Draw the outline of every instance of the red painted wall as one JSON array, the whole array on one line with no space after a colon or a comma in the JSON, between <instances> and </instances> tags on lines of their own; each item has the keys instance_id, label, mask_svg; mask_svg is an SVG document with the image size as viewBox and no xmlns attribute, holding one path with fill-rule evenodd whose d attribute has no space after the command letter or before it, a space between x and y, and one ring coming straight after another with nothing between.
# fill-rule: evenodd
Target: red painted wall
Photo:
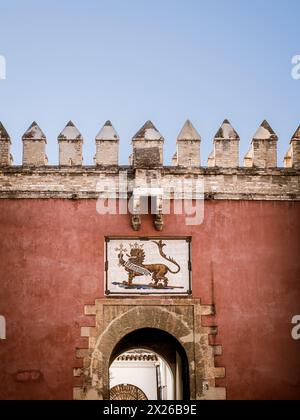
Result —
<instances>
[{"instance_id":1,"label":"red painted wall","mask_svg":"<svg viewBox=\"0 0 300 420\"><path fill-rule=\"evenodd\" d=\"M80 327L91 322L83 313L85 304L93 304L96 298L103 297L104 286L103 281L104 235L134 236L128 216L101 216L96 213L96 202L92 200L73 201L61 200L0 200L0 314L7 318L7 341L0 341L0 399L71 399L74 383L72 367L80 366L74 357L76 346L85 341L80 339ZM219 380L219 385L226 385L229 399L244 399L279 398L300 399L300 342L291 339L292 317L300 312L300 203L276 202L219 202L206 202L204 223L197 227L186 227L182 216L167 216L163 236L191 235L193 239L193 296L201 299L204 304L216 303L219 334L215 341L223 346L223 356L217 359L218 366L226 366L226 380ZM143 217L143 230L137 236L157 235L150 217ZM17 373L32 370L31 376Z\"/></svg>"}]
</instances>

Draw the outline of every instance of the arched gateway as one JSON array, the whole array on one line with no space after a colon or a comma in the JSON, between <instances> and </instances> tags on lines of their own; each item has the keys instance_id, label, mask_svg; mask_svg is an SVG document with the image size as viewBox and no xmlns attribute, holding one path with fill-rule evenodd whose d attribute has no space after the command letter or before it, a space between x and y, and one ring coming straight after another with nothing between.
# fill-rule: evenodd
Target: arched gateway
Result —
<instances>
[{"instance_id":1,"label":"arched gateway","mask_svg":"<svg viewBox=\"0 0 300 420\"><path fill-rule=\"evenodd\" d=\"M81 336L89 338L89 349L77 349L77 357L82 358L84 369L75 369L75 376L83 376L83 386L74 388L74 398L80 400L95 400L110 400L109 369L111 364L115 358L125 351L135 348L146 348L155 351L170 362L172 356L170 349L173 343L180 357L181 365L175 363L174 370L182 379L182 399L225 399L225 389L216 387L216 379L224 377L224 369L215 367L214 357L221 352L220 346L214 346L210 344L209 336L216 334L216 328L203 326L202 318L213 314L213 306L203 306L199 300L191 299L156 299L152 300L110 299L96 300L95 305L85 307L86 315L96 317L96 326L91 328L83 327ZM144 333L148 328L148 334Z\"/></svg>"}]
</instances>

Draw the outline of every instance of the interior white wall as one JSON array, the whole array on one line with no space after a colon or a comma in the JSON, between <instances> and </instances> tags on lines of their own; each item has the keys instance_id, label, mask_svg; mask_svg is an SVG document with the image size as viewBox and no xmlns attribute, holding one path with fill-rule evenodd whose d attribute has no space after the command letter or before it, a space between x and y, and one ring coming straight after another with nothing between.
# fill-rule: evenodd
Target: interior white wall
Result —
<instances>
[{"instance_id":1,"label":"interior white wall","mask_svg":"<svg viewBox=\"0 0 300 420\"><path fill-rule=\"evenodd\" d=\"M150 361L123 361L119 360L114 362L111 366L110 371L110 389L118 385L134 385L143 391L149 400L158 400L157 389L158 380L157 375L157 366L159 366L160 370L163 400L169 400L171 401L175 399L175 383L171 369L169 367L163 359L158 358L158 362Z\"/></svg>"},{"instance_id":2,"label":"interior white wall","mask_svg":"<svg viewBox=\"0 0 300 420\"><path fill-rule=\"evenodd\" d=\"M156 366L156 362L145 362L117 361L112 364L110 371L111 380L110 381L110 388L112 389L114 386L124 384L133 385L141 389L145 394L149 400L157 400L157 383Z\"/></svg>"}]
</instances>

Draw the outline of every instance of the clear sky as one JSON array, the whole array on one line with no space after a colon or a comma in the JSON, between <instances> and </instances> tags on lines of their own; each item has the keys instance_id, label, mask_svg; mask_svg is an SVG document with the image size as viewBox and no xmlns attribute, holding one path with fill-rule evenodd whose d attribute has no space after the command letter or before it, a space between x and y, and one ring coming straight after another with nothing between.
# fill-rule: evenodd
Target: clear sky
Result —
<instances>
[{"instance_id":1,"label":"clear sky","mask_svg":"<svg viewBox=\"0 0 300 420\"><path fill-rule=\"evenodd\" d=\"M202 162L206 164L207 157L212 148L212 140L223 120L229 118L241 137L241 158L246 152L254 133L263 119L267 119L280 137L279 158L281 163L292 135L300 123L300 81L291 77L293 55L300 55L300 0L83 0L0 0L0 55L5 56L7 63L7 79L0 81L0 118L13 138L13 155L17 164L21 163L22 149L21 136L34 119L38 122L48 138L47 154L51 165L58 162L57 136L69 120L73 120L85 138L84 159L86 164L92 164L95 150L94 137L106 120L111 119L121 138L121 163L128 164L131 138L147 119L151 119L166 139L165 159L168 164L176 148L176 138L185 120L190 118L202 136Z\"/></svg>"}]
</instances>

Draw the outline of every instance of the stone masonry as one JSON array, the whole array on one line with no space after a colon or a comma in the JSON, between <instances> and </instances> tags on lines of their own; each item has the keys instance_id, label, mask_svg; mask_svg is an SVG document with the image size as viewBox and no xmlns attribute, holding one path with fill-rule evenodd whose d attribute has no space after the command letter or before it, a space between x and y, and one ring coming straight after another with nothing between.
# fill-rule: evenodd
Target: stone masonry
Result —
<instances>
[{"instance_id":1,"label":"stone masonry","mask_svg":"<svg viewBox=\"0 0 300 420\"><path fill-rule=\"evenodd\" d=\"M101 130L96 137L96 155L94 160L96 165L103 166L117 166L119 162L119 137L112 124L110 121L107 121L104 126Z\"/></svg>"},{"instance_id":2,"label":"stone masonry","mask_svg":"<svg viewBox=\"0 0 300 420\"><path fill-rule=\"evenodd\" d=\"M59 162L60 166L81 166L83 161L82 150L83 138L81 134L72 122L71 120L62 132L58 137L59 147Z\"/></svg>"},{"instance_id":3,"label":"stone masonry","mask_svg":"<svg viewBox=\"0 0 300 420\"><path fill-rule=\"evenodd\" d=\"M245 161L245 166L249 167L266 168L273 168L277 167L277 147L278 137L270 126L267 121L263 121L263 122L255 134L252 142L250 150L246 156Z\"/></svg>"},{"instance_id":4,"label":"stone masonry","mask_svg":"<svg viewBox=\"0 0 300 420\"><path fill-rule=\"evenodd\" d=\"M119 137L111 122L107 121L96 137L96 153L93 166L83 166L82 144L83 137L71 120L59 136L59 166L47 165L46 148L47 138L37 123L33 123L23 137L23 166L13 166L10 154L10 137L0 122L0 199L26 199L26 206L29 200L91 200L111 198L124 200L133 198L132 226L135 231L142 229L141 197L154 196L156 200L155 227L159 232L164 228L163 200L167 198L173 200L178 199L178 185L190 183L189 199L199 199L198 185L203 187L200 193L200 200L271 201L275 203L265 203L266 208L275 207L277 201L286 201L293 208L293 202L300 201L300 126L291 139L290 148L285 158L284 167L277 167L277 135L265 120L252 139L251 148L244 160L244 166L239 166L239 135L226 119L214 139L214 149L209 158L207 167L201 166L200 155L201 138L191 122L187 121L177 139L177 152L173 159L173 166L164 166L163 155L164 137L149 120L132 139L133 149L130 166L119 166ZM79 315L83 319L78 324L78 343L72 347L76 356L74 367L74 400L109 400L109 367L117 345L128 335L145 328L167 332L177 341L186 355L189 373L188 381L191 400L226 400L225 368L218 358L223 350L216 338L219 323L214 281L212 287L212 298L207 306L202 303L202 291L190 297L148 297L100 298L103 294L94 295L82 304ZM188 227L195 237L202 232ZM103 225L96 233L101 240ZM29 371L28 376L37 378L35 371ZM129 222L125 232L132 232ZM176 225L172 226L172 234L176 234ZM73 300L70 305L73 320ZM98 219L105 224L105 216ZM215 207L223 207L219 201ZM211 268L214 279L214 264ZM233 276L231 271L226 281ZM228 345L227 352L232 350ZM95 250L93 242L91 250Z\"/></svg>"},{"instance_id":5,"label":"stone masonry","mask_svg":"<svg viewBox=\"0 0 300 420\"><path fill-rule=\"evenodd\" d=\"M174 158L174 166L185 167L199 167L201 163L200 162L200 150L201 138L199 134L194 127L190 121L188 120L185 124L179 135L177 139L177 152Z\"/></svg>"},{"instance_id":6,"label":"stone masonry","mask_svg":"<svg viewBox=\"0 0 300 420\"><path fill-rule=\"evenodd\" d=\"M291 141L291 145L289 150L286 156L285 157L285 167L290 168L300 169L300 127L299 127L294 134Z\"/></svg>"},{"instance_id":7,"label":"stone masonry","mask_svg":"<svg viewBox=\"0 0 300 420\"><path fill-rule=\"evenodd\" d=\"M148 121L137 133L132 140L133 147L133 151L139 149L158 148L159 150L160 160L159 164L163 167L163 152L164 138L151 121ZM133 157L134 160L134 154ZM133 164L134 166L134 161Z\"/></svg>"},{"instance_id":8,"label":"stone masonry","mask_svg":"<svg viewBox=\"0 0 300 420\"><path fill-rule=\"evenodd\" d=\"M0 121L0 166L10 166L12 163L12 157L10 153L11 140L9 135L4 127Z\"/></svg>"},{"instance_id":9,"label":"stone masonry","mask_svg":"<svg viewBox=\"0 0 300 420\"><path fill-rule=\"evenodd\" d=\"M23 164L26 168L26 166L36 167L45 166L48 160L45 151L47 142L45 134L43 132L36 122L33 122L32 124L22 137L23 143Z\"/></svg>"},{"instance_id":10,"label":"stone masonry","mask_svg":"<svg viewBox=\"0 0 300 420\"><path fill-rule=\"evenodd\" d=\"M232 168L239 167L239 142L240 140L239 136L232 126L228 120L225 120L219 130L214 139L214 149L213 153L209 156L208 166L211 167Z\"/></svg>"}]
</instances>

